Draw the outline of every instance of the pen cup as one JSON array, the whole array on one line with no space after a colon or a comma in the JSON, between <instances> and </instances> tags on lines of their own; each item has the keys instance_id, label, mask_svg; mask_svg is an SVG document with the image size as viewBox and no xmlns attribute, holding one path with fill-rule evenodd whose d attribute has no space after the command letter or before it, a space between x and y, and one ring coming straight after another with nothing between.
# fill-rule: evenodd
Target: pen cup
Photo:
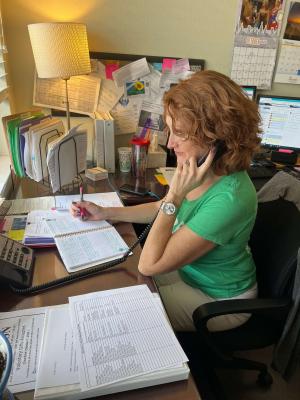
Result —
<instances>
[{"instance_id":1,"label":"pen cup","mask_svg":"<svg viewBox=\"0 0 300 400\"><path fill-rule=\"evenodd\" d=\"M132 147L132 157L131 161L132 171L133 176L137 178L144 178L146 173L147 163L147 159L148 149L150 141L143 138L138 137L134 137L131 141Z\"/></svg>"},{"instance_id":2,"label":"pen cup","mask_svg":"<svg viewBox=\"0 0 300 400\"><path fill-rule=\"evenodd\" d=\"M119 162L119 167L121 172L130 172L131 166L131 161L132 149L129 147L120 147L118 148Z\"/></svg>"}]
</instances>

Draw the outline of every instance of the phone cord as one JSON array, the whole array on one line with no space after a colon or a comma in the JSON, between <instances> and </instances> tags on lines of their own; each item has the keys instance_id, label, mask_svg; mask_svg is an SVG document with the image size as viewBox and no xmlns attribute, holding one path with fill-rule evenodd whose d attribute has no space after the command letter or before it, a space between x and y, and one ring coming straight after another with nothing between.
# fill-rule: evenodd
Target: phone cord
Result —
<instances>
[{"instance_id":1,"label":"phone cord","mask_svg":"<svg viewBox=\"0 0 300 400\"><path fill-rule=\"evenodd\" d=\"M95 275L106 270L114 267L126 261L128 257L139 243L144 239L149 232L157 216L146 226L145 230L141 233L136 241L126 252L122 257L116 260L91 268L87 270L77 272L62 278L61 278L45 283L27 288L18 288L10 285L10 289L14 292L18 294L27 295L45 291L49 289L67 284L82 279Z\"/></svg>"}]
</instances>

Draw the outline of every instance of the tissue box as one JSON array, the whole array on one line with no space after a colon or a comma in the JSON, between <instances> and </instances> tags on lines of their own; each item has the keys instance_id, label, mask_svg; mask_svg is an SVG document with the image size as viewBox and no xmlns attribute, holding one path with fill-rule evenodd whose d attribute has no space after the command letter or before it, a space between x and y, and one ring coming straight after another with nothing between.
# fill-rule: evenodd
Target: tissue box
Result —
<instances>
[{"instance_id":1,"label":"tissue box","mask_svg":"<svg viewBox=\"0 0 300 400\"><path fill-rule=\"evenodd\" d=\"M155 168L167 166L166 165L167 154L159 145L157 151L153 151L152 152L151 147L148 152L147 163L147 168Z\"/></svg>"}]
</instances>

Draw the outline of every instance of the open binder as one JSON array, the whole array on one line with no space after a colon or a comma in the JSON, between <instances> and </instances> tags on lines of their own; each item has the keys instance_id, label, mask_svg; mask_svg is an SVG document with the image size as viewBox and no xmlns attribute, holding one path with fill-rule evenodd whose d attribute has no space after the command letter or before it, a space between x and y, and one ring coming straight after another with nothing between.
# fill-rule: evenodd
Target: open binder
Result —
<instances>
[{"instance_id":1,"label":"open binder","mask_svg":"<svg viewBox=\"0 0 300 400\"><path fill-rule=\"evenodd\" d=\"M74 218L70 215L47 219L46 223L54 239L61 257L68 272L73 272L91 267L99 264L108 262L122 257L128 249L127 245L114 227L105 221L87 221L83 222Z\"/></svg>"}]
</instances>

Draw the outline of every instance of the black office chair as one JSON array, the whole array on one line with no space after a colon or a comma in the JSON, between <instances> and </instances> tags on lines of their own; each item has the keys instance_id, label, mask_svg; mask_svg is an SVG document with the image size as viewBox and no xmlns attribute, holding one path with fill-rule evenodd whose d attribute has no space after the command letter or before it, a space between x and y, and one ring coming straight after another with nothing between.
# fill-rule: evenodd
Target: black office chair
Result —
<instances>
[{"instance_id":1,"label":"black office chair","mask_svg":"<svg viewBox=\"0 0 300 400\"><path fill-rule=\"evenodd\" d=\"M259 384L266 387L270 386L273 381L266 364L233 356L233 351L259 349L276 343L281 336L292 302L292 294L294 278L297 265L297 255L300 244L300 213L295 204L286 200L280 199L259 204L256 222L251 236L250 245L257 269L258 299L249 299L217 301L199 306L193 313L193 318L196 329L197 340L201 342L201 347L206 349L206 357L213 366L254 370L259 370L258 380ZM217 332L209 332L206 326L208 320L213 317L231 313L252 313L250 319L244 324L234 329Z\"/></svg>"}]
</instances>

